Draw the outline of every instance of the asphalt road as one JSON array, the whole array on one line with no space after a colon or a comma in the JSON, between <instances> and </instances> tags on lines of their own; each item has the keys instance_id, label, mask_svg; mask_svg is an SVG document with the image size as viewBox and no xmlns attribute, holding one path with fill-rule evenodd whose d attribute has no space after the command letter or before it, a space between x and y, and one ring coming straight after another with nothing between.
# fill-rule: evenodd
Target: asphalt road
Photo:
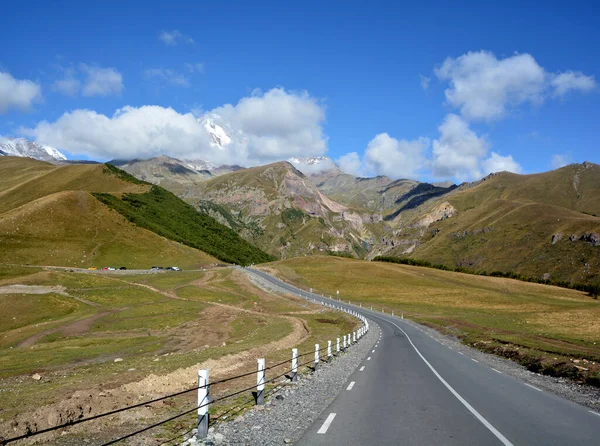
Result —
<instances>
[{"instance_id":1,"label":"asphalt road","mask_svg":"<svg viewBox=\"0 0 600 446\"><path fill-rule=\"evenodd\" d=\"M350 378L339 395L304 434L298 444L307 445L375 444L384 445L600 445L600 414L500 372L446 346L400 318L345 304L306 292L283 282L261 271L248 268L249 272L302 297L335 304L354 310L376 322L381 330L381 337L376 346Z\"/></svg>"}]
</instances>

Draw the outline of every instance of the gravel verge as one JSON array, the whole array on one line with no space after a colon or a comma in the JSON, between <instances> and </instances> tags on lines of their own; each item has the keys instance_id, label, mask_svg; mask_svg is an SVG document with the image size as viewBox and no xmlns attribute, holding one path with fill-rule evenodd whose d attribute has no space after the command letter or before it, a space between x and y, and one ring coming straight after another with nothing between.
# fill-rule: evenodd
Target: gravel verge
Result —
<instances>
[{"instance_id":1,"label":"gravel verge","mask_svg":"<svg viewBox=\"0 0 600 446\"><path fill-rule=\"evenodd\" d=\"M268 395L264 406L256 406L244 414L231 421L219 423L210 429L208 438L198 443L193 436L184 442L181 446L204 445L277 445L295 443L319 416L339 394L349 377L362 362L377 340L380 332L378 325L369 319L370 329L362 339L330 363L322 362L317 372L300 375L298 381L293 383L284 378L281 380L282 388Z\"/></svg>"},{"instance_id":2,"label":"gravel verge","mask_svg":"<svg viewBox=\"0 0 600 446\"><path fill-rule=\"evenodd\" d=\"M404 322L452 348L493 368L500 372L517 378L534 386L594 410L600 413L600 389L577 383L564 378L557 378L532 372L520 365L505 358L481 351L464 344L455 337L445 335L429 327L405 319Z\"/></svg>"}]
</instances>

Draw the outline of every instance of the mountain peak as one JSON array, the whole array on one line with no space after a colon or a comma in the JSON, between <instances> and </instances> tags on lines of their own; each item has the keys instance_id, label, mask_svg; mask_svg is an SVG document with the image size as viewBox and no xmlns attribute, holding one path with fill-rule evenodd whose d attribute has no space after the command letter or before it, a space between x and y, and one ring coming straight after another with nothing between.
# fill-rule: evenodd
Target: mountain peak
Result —
<instances>
[{"instance_id":1,"label":"mountain peak","mask_svg":"<svg viewBox=\"0 0 600 446\"><path fill-rule=\"evenodd\" d=\"M342 173L338 166L334 163L332 159L326 156L320 156L318 157L293 157L288 160L294 167L306 175L314 175L329 172Z\"/></svg>"},{"instance_id":2,"label":"mountain peak","mask_svg":"<svg viewBox=\"0 0 600 446\"><path fill-rule=\"evenodd\" d=\"M63 161L68 160L66 156L56 149L50 146L38 144L37 142L30 141L25 138L0 138L0 155L24 157L28 157L44 161Z\"/></svg>"}]
</instances>

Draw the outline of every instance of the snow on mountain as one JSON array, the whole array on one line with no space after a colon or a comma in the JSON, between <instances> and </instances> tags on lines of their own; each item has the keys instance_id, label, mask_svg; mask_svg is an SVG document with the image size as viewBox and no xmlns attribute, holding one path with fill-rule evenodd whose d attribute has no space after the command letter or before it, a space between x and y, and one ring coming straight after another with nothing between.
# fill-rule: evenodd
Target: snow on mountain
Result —
<instances>
[{"instance_id":1,"label":"snow on mountain","mask_svg":"<svg viewBox=\"0 0 600 446\"><path fill-rule=\"evenodd\" d=\"M191 168L197 171L204 171L202 170L210 171L214 170L218 167L217 166L209 162L204 160L186 159L182 159L181 161Z\"/></svg>"},{"instance_id":2,"label":"snow on mountain","mask_svg":"<svg viewBox=\"0 0 600 446\"><path fill-rule=\"evenodd\" d=\"M334 163L332 159L326 156L322 156L318 157L293 157L288 160L294 167L306 175L313 175L328 171L340 171L339 167Z\"/></svg>"},{"instance_id":3,"label":"snow on mountain","mask_svg":"<svg viewBox=\"0 0 600 446\"><path fill-rule=\"evenodd\" d=\"M56 149L52 147L36 143L23 138L0 138L0 152L6 156L10 156L29 157L44 161L62 161L67 160L66 156Z\"/></svg>"}]
</instances>

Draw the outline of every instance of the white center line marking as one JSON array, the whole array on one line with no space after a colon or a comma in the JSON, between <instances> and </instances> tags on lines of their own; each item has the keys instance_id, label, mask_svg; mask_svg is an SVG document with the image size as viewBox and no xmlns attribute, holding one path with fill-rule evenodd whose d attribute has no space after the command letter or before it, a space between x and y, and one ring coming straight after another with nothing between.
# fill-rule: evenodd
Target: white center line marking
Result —
<instances>
[{"instance_id":1,"label":"white center line marking","mask_svg":"<svg viewBox=\"0 0 600 446\"><path fill-rule=\"evenodd\" d=\"M471 358L471 360L477 363L479 362L479 361L473 358Z\"/></svg>"},{"instance_id":2,"label":"white center line marking","mask_svg":"<svg viewBox=\"0 0 600 446\"><path fill-rule=\"evenodd\" d=\"M414 344L409 336L401 327L391 321L387 321L403 332L406 337L413 348L424 362L445 387L481 422L489 431L493 433L504 446L515 446L488 421L457 392L443 378L437 371L421 353Z\"/></svg>"},{"instance_id":3,"label":"white center line marking","mask_svg":"<svg viewBox=\"0 0 600 446\"><path fill-rule=\"evenodd\" d=\"M458 352L459 354L464 356L464 353L460 352Z\"/></svg>"},{"instance_id":4,"label":"white center line marking","mask_svg":"<svg viewBox=\"0 0 600 446\"><path fill-rule=\"evenodd\" d=\"M525 383L523 384L525 385L540 392L542 392L542 390L532 385Z\"/></svg>"},{"instance_id":5,"label":"white center line marking","mask_svg":"<svg viewBox=\"0 0 600 446\"><path fill-rule=\"evenodd\" d=\"M367 361L370 361L371 359L371 357L369 357L368 356Z\"/></svg>"},{"instance_id":6,"label":"white center line marking","mask_svg":"<svg viewBox=\"0 0 600 446\"><path fill-rule=\"evenodd\" d=\"M365 367L366 366L362 366L359 370L360 372L364 371Z\"/></svg>"},{"instance_id":7,"label":"white center line marking","mask_svg":"<svg viewBox=\"0 0 600 446\"><path fill-rule=\"evenodd\" d=\"M600 417L600 413L594 412L596 411L589 410L589 412L595 415Z\"/></svg>"},{"instance_id":8,"label":"white center line marking","mask_svg":"<svg viewBox=\"0 0 600 446\"><path fill-rule=\"evenodd\" d=\"M354 380L353 382L351 382L347 388L348 391L352 389L355 384Z\"/></svg>"},{"instance_id":9,"label":"white center line marking","mask_svg":"<svg viewBox=\"0 0 600 446\"><path fill-rule=\"evenodd\" d=\"M374 351L376 350L372 350L372 353L376 352Z\"/></svg>"},{"instance_id":10,"label":"white center line marking","mask_svg":"<svg viewBox=\"0 0 600 446\"><path fill-rule=\"evenodd\" d=\"M502 372L494 368L491 368L492 370L500 374L502 374Z\"/></svg>"},{"instance_id":11,"label":"white center line marking","mask_svg":"<svg viewBox=\"0 0 600 446\"><path fill-rule=\"evenodd\" d=\"M336 415L336 413L330 413L330 414L325 421L317 433L320 434L325 434L327 431Z\"/></svg>"}]
</instances>

